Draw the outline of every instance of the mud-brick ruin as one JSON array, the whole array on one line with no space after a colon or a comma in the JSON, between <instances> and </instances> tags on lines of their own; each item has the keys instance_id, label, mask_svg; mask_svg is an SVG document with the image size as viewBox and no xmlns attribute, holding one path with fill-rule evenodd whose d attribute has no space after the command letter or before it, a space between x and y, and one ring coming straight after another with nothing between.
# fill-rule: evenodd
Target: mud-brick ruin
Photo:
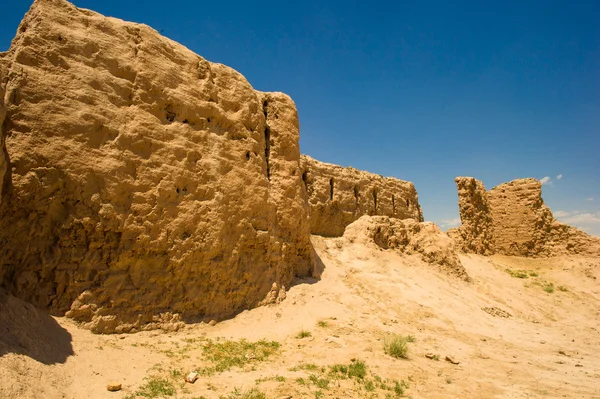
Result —
<instances>
[{"instance_id":1,"label":"mud-brick ruin","mask_svg":"<svg viewBox=\"0 0 600 399\"><path fill-rule=\"evenodd\" d=\"M351 236L360 225L379 246L417 254L468 281L452 240L431 223L425 223L414 184L325 163L300 155L298 114L294 102L286 94L257 92L240 73L224 65L212 63L147 26L105 17L62 0L36 0L20 25L9 51L0 55L0 288L56 315L67 315L97 333L130 332L154 328L177 329L184 322L221 320L249 308L280 301L295 278L312 276L316 262L310 235L341 236L352 222ZM460 178L458 182L463 226L452 233L463 252L529 254L584 251L591 237L554 221L539 195L539 183L530 180L501 186L487 193L479 182ZM527 216L521 223L519 211Z\"/></svg>"},{"instance_id":2,"label":"mud-brick ruin","mask_svg":"<svg viewBox=\"0 0 600 399\"><path fill-rule=\"evenodd\" d=\"M191 321L226 318L246 309L282 299L295 276L310 276L315 263L309 232L328 234L324 224L339 236L347 224L364 214L422 218L414 185L363 173L359 177L315 167L306 159L300 163L298 114L294 103L286 94L256 92L242 75L225 65L211 63L145 25L129 23L78 8L63 0L36 0L22 22L8 52L0 54L2 142L0 164L2 179L0 233L0 283L11 293L55 314L66 314L96 332L123 332ZM319 197L318 174L320 170L339 183L334 200ZM346 205L345 184L354 207ZM378 204L368 203L379 194ZM353 194L355 186L364 192Z\"/></svg>"},{"instance_id":3,"label":"mud-brick ruin","mask_svg":"<svg viewBox=\"0 0 600 399\"><path fill-rule=\"evenodd\" d=\"M500 254L522 256L551 256L571 254L588 255L600 255L600 238L593 237L582 231L559 222L554 218L549 208L545 205L541 195L542 184L536 179L519 179L497 186L487 192L483 183L471 177L457 177L455 181L458 189L460 217L463 225L448 232L455 240L462 251L485 255Z\"/></svg>"}]
</instances>

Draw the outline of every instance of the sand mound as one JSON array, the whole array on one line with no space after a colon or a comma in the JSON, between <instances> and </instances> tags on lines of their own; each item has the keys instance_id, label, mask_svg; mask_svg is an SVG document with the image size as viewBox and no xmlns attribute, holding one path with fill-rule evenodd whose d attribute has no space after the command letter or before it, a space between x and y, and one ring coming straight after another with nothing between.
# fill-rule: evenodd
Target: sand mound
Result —
<instances>
[{"instance_id":1,"label":"sand mound","mask_svg":"<svg viewBox=\"0 0 600 399\"><path fill-rule=\"evenodd\" d=\"M71 335L58 324L55 319L32 305L7 294L4 290L0 290L0 356L10 353L25 355L45 364L63 363L69 355L73 355L73 350L71 346Z\"/></svg>"},{"instance_id":2,"label":"sand mound","mask_svg":"<svg viewBox=\"0 0 600 399\"><path fill-rule=\"evenodd\" d=\"M438 226L430 222L418 222L412 219L401 220L383 216L363 216L346 228L343 239L350 243L361 243L365 244L372 243L383 249L392 249L407 254L420 254L423 261L435 265L443 272L466 280L470 278L461 263L455 248L453 240L444 233Z\"/></svg>"}]
</instances>

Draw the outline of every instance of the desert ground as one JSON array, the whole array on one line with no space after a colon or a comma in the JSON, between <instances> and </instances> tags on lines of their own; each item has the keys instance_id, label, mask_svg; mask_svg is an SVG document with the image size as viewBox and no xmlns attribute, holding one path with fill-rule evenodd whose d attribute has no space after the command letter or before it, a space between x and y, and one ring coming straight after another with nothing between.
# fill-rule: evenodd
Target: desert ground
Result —
<instances>
[{"instance_id":1,"label":"desert ground","mask_svg":"<svg viewBox=\"0 0 600 399\"><path fill-rule=\"evenodd\" d=\"M0 398L248 398L600 398L600 323L600 259L571 256L543 259L497 256L459 255L472 281L466 282L444 274L417 258L368 244L348 242L346 238L311 237L320 260L319 278L297 279L281 303L244 311L229 321L189 325L177 332L154 331L120 335L96 335L66 318L53 318L6 294L0 302L2 323L0 341ZM385 344L397 339L408 349L397 358L385 352ZM183 381L190 371L200 373L194 384ZM121 391L108 392L107 384L121 384Z\"/></svg>"}]
</instances>

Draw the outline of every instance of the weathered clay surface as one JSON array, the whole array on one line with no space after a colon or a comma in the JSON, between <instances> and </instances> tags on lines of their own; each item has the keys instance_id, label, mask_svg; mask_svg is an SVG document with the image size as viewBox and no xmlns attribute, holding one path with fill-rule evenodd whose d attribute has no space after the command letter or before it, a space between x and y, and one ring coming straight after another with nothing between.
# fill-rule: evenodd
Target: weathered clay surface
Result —
<instances>
[{"instance_id":1,"label":"weathered clay surface","mask_svg":"<svg viewBox=\"0 0 600 399\"><path fill-rule=\"evenodd\" d=\"M351 167L346 168L336 165L320 162L302 154L301 161L302 177L308 193L309 200L310 230L312 234L327 236L341 236L348 225L364 215L374 215L387 216L402 219L412 218L418 221L423 221L423 215L418 200L418 196L413 183L393 178L385 178L379 175L357 170Z\"/></svg>"},{"instance_id":2,"label":"weathered clay surface","mask_svg":"<svg viewBox=\"0 0 600 399\"><path fill-rule=\"evenodd\" d=\"M494 228L486 191L483 183L473 178L467 177L457 177L455 180L458 190L460 216L462 221L462 226L456 229L452 229L447 233L456 240L461 250L465 252L486 255L492 254L494 245Z\"/></svg>"},{"instance_id":3,"label":"weathered clay surface","mask_svg":"<svg viewBox=\"0 0 600 399\"><path fill-rule=\"evenodd\" d=\"M0 284L16 295L57 314L65 313L97 332L118 332L161 327L177 329L181 320L221 319L240 311L282 297L295 274L309 275L313 266L304 190L299 168L298 121L294 102L284 94L256 92L241 74L225 66L209 62L144 25L132 24L77 8L63 0L37 0L21 24L9 52L1 56L2 87L7 113L5 123L6 145L13 173L2 193L0 228ZM0 174L3 170L4 158L0 158Z\"/></svg>"},{"instance_id":4,"label":"weathered clay surface","mask_svg":"<svg viewBox=\"0 0 600 399\"><path fill-rule=\"evenodd\" d=\"M435 265L444 273L458 277L466 281L469 280L468 274L462 265L455 249L455 243L438 226L431 222L419 222L413 219L402 220L383 216L364 216L348 225L342 238L351 242L372 242L384 249L392 249L408 254L420 254L425 262Z\"/></svg>"},{"instance_id":5,"label":"weathered clay surface","mask_svg":"<svg viewBox=\"0 0 600 399\"><path fill-rule=\"evenodd\" d=\"M535 179L518 179L498 186L486 192L482 183L471 178L456 178L459 191L459 203L462 226L448 233L459 242L459 247L466 252L490 254L494 253L523 256L552 256L569 254L600 255L600 238L593 237L580 230L557 221L548 207L544 204L541 194L542 183ZM488 243L483 246L485 253L477 250L483 247L476 243ZM465 186L471 186L473 190L464 190Z\"/></svg>"},{"instance_id":6,"label":"weathered clay surface","mask_svg":"<svg viewBox=\"0 0 600 399\"><path fill-rule=\"evenodd\" d=\"M6 110L4 102L5 88L4 90L5 85L3 81L2 81L6 75L6 66L4 60L4 54L0 53L0 203L1 205L5 183L5 177L7 177L8 165L8 159L5 147L5 130L4 123L6 114Z\"/></svg>"}]
</instances>

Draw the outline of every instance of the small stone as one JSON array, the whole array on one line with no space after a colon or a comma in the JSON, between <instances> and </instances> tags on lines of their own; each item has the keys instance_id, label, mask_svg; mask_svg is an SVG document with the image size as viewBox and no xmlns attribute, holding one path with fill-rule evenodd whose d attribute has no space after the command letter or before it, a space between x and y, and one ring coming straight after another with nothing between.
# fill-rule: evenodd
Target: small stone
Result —
<instances>
[{"instance_id":1,"label":"small stone","mask_svg":"<svg viewBox=\"0 0 600 399\"><path fill-rule=\"evenodd\" d=\"M193 384L198 378L198 373L194 372L190 372L186 378L185 379L186 382L189 383Z\"/></svg>"},{"instance_id":2,"label":"small stone","mask_svg":"<svg viewBox=\"0 0 600 399\"><path fill-rule=\"evenodd\" d=\"M122 388L122 384L114 382L109 382L111 383L107 384L107 390L111 392L113 392L120 391Z\"/></svg>"},{"instance_id":3,"label":"small stone","mask_svg":"<svg viewBox=\"0 0 600 399\"><path fill-rule=\"evenodd\" d=\"M432 359L436 356L432 353L428 353L424 355L426 356L424 357L431 359Z\"/></svg>"},{"instance_id":4,"label":"small stone","mask_svg":"<svg viewBox=\"0 0 600 399\"><path fill-rule=\"evenodd\" d=\"M291 395L287 395L285 396L281 396L276 399L292 399L292 396Z\"/></svg>"},{"instance_id":5,"label":"small stone","mask_svg":"<svg viewBox=\"0 0 600 399\"><path fill-rule=\"evenodd\" d=\"M460 362L456 360L452 357L451 356L447 356L446 355L445 360L453 364L458 365Z\"/></svg>"},{"instance_id":6,"label":"small stone","mask_svg":"<svg viewBox=\"0 0 600 399\"><path fill-rule=\"evenodd\" d=\"M208 323L209 325L210 326L214 326L218 323L214 320L212 320Z\"/></svg>"}]
</instances>

